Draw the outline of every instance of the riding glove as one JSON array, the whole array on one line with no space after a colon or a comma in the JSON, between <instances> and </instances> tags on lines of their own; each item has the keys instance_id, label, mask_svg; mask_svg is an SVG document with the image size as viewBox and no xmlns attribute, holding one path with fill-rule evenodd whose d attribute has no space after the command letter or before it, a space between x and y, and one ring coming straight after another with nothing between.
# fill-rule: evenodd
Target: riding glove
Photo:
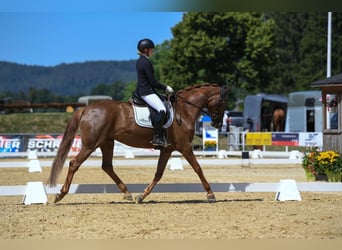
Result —
<instances>
[{"instance_id":1,"label":"riding glove","mask_svg":"<svg viewBox=\"0 0 342 250\"><path fill-rule=\"evenodd\" d=\"M172 87L168 86L166 88L166 94L171 95L174 93L174 89L173 91Z\"/></svg>"}]
</instances>

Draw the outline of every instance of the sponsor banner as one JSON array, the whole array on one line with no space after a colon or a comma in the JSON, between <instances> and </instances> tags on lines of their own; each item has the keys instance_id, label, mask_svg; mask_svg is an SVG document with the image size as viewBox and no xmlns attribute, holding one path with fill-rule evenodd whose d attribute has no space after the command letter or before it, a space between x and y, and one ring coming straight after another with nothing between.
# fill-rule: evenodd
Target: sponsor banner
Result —
<instances>
[{"instance_id":1,"label":"sponsor banner","mask_svg":"<svg viewBox=\"0 0 342 250\"><path fill-rule=\"evenodd\" d=\"M27 145L28 150L32 151L43 152L57 152L63 137L63 135L59 135L55 136L48 134L40 134L28 139L28 147ZM81 147L81 141L79 136L75 136L70 152L75 153L79 152Z\"/></svg>"},{"instance_id":2,"label":"sponsor banner","mask_svg":"<svg viewBox=\"0 0 342 250\"><path fill-rule=\"evenodd\" d=\"M207 116L205 116L202 118L203 126L203 135L202 139L203 143L203 150L206 151L218 151L218 129L215 128L210 125L211 121L211 118Z\"/></svg>"},{"instance_id":3,"label":"sponsor banner","mask_svg":"<svg viewBox=\"0 0 342 250\"><path fill-rule=\"evenodd\" d=\"M272 133L268 132L247 132L246 135L246 145L263 145L267 146L272 145Z\"/></svg>"},{"instance_id":4,"label":"sponsor banner","mask_svg":"<svg viewBox=\"0 0 342 250\"><path fill-rule=\"evenodd\" d=\"M248 132L246 135L246 145L286 146L323 147L323 132L291 133L282 133L260 132ZM25 152L32 150L39 152L57 152L61 142L63 135L40 134L38 135L0 135L0 153L2 152L6 153ZM203 150L208 151L218 151L218 130L214 128L210 125L210 120L204 120L203 125ZM76 135L70 150L71 153L78 153L82 147L80 136Z\"/></svg>"},{"instance_id":5,"label":"sponsor banner","mask_svg":"<svg viewBox=\"0 0 342 250\"><path fill-rule=\"evenodd\" d=\"M11 136L7 135L0 135L0 152L7 152L5 153L12 152L21 152L23 151L23 147L22 136L18 135Z\"/></svg>"},{"instance_id":6,"label":"sponsor banner","mask_svg":"<svg viewBox=\"0 0 342 250\"><path fill-rule=\"evenodd\" d=\"M304 133L299 133L299 146L314 147L322 147L323 145L323 133L321 132L308 132Z\"/></svg>"},{"instance_id":7,"label":"sponsor banner","mask_svg":"<svg viewBox=\"0 0 342 250\"><path fill-rule=\"evenodd\" d=\"M273 133L272 136L272 145L275 146L299 146L299 134L297 133Z\"/></svg>"},{"instance_id":8,"label":"sponsor banner","mask_svg":"<svg viewBox=\"0 0 342 250\"><path fill-rule=\"evenodd\" d=\"M27 147L29 151L46 152L57 152L60 142L60 140L51 135L47 134L44 134L40 135L36 135L35 137L29 138Z\"/></svg>"}]
</instances>

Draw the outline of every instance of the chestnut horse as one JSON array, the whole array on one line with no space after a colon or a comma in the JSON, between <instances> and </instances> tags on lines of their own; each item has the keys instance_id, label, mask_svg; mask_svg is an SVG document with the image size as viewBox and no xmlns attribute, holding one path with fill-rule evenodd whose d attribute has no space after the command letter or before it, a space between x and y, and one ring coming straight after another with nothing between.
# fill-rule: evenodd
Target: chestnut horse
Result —
<instances>
[{"instance_id":1,"label":"chestnut horse","mask_svg":"<svg viewBox=\"0 0 342 250\"><path fill-rule=\"evenodd\" d=\"M280 108L275 108L273 112L273 131L284 131L285 127L285 113L284 109Z\"/></svg>"},{"instance_id":2,"label":"chestnut horse","mask_svg":"<svg viewBox=\"0 0 342 250\"><path fill-rule=\"evenodd\" d=\"M114 146L114 140L118 141L130 146L142 148L153 148L151 142L153 133L153 129L140 127L135 123L133 109L129 102L125 102L113 100L93 102L87 106L76 111L71 118L66 127L63 138L53 163L48 181L49 186L55 186L59 175L65 162L77 131L79 128L82 145L80 151L69 163L69 168L65 182L60 191L55 198L55 202L60 201L68 192L74 175L84 161L99 147L102 153L102 170L107 173L116 184L120 190L124 194L123 198L127 200L133 200L132 196L127 187L117 175L114 171L112 162ZM160 149L160 153L156 171L153 180L145 189L143 193L136 196L134 201L141 204L145 197L149 195L162 176L171 153L176 150L180 152L186 159L199 177L205 190L207 191L207 199L211 202L215 201L215 196L193 152L191 143L194 137L194 127L196 119L199 117L203 108L207 108L208 112L212 119L212 126L219 129L222 125L224 111L227 100L227 90L226 86L222 87L216 84L209 84L208 83L194 85L177 92L173 106L175 114L175 118L171 126L166 130L168 145L167 147Z\"/></svg>"}]
</instances>

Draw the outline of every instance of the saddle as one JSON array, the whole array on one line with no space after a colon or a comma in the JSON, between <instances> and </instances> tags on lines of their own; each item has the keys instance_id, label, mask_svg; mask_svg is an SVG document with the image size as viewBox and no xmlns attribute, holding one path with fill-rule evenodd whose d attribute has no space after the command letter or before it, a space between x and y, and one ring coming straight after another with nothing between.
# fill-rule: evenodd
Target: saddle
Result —
<instances>
[{"instance_id":1,"label":"saddle","mask_svg":"<svg viewBox=\"0 0 342 250\"><path fill-rule=\"evenodd\" d=\"M147 128L153 128L154 124L155 118L158 112L147 104L136 92L134 92L129 100L133 108L136 125ZM163 128L167 128L171 126L174 118L174 114L171 102L166 100L163 96L157 95L160 97L164 104L166 108L166 115L165 120L163 126Z\"/></svg>"}]
</instances>

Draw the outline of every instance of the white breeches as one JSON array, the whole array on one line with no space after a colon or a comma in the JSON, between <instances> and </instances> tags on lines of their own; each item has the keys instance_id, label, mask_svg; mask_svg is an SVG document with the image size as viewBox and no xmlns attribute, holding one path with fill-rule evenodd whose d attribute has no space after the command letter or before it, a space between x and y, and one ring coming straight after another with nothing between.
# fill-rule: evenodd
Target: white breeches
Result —
<instances>
[{"instance_id":1,"label":"white breeches","mask_svg":"<svg viewBox=\"0 0 342 250\"><path fill-rule=\"evenodd\" d=\"M145 102L149 104L152 108L159 112L162 111L166 112L166 109L164 104L156 94L149 94L151 95L141 96L141 97Z\"/></svg>"}]
</instances>

